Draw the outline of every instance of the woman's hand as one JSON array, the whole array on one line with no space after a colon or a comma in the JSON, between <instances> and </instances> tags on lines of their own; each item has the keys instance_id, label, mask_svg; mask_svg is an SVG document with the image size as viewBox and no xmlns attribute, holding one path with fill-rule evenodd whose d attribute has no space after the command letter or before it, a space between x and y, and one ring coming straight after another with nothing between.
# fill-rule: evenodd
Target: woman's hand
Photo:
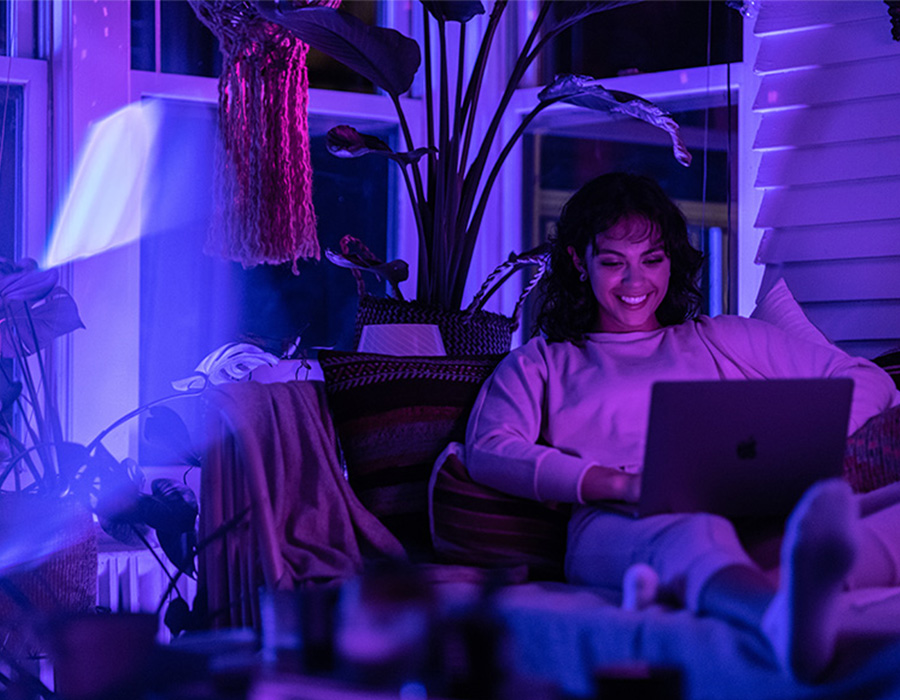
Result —
<instances>
[{"instance_id":1,"label":"woman's hand","mask_svg":"<svg viewBox=\"0 0 900 700\"><path fill-rule=\"evenodd\" d=\"M595 465L589 469L585 475L581 485L581 499L586 502L602 500L611 500L637 503L640 497L641 481L641 475L627 472L620 469Z\"/></svg>"}]
</instances>

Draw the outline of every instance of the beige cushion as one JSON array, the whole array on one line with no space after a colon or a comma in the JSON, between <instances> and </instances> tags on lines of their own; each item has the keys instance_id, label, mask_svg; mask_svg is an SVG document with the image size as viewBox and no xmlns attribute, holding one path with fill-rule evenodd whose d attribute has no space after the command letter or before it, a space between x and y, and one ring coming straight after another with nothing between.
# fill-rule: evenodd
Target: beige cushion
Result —
<instances>
[{"instance_id":1,"label":"beige cushion","mask_svg":"<svg viewBox=\"0 0 900 700\"><path fill-rule=\"evenodd\" d=\"M796 337L805 339L813 343L820 343L824 345L831 345L831 341L808 319L782 276L757 304L750 317L769 322Z\"/></svg>"},{"instance_id":2,"label":"beige cushion","mask_svg":"<svg viewBox=\"0 0 900 700\"><path fill-rule=\"evenodd\" d=\"M780 278L764 297L757 304L750 317L768 322L780 328L793 336L802 338L815 343L830 345L829 339L809 320L787 285L784 279Z\"/></svg>"}]
</instances>

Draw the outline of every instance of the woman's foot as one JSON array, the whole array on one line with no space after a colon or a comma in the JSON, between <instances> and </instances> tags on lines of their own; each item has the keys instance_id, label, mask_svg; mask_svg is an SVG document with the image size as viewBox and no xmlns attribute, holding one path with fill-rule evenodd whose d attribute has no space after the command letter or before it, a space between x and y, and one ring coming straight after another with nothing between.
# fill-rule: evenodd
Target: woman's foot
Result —
<instances>
[{"instance_id":1,"label":"woman's foot","mask_svg":"<svg viewBox=\"0 0 900 700\"><path fill-rule=\"evenodd\" d=\"M850 486L837 478L814 485L801 499L789 518L782 547L780 587L762 620L762 630L770 642L782 666L800 680L813 681L820 677L831 661L834 653L838 624L838 598L853 562L856 550L857 507Z\"/></svg>"}]
</instances>

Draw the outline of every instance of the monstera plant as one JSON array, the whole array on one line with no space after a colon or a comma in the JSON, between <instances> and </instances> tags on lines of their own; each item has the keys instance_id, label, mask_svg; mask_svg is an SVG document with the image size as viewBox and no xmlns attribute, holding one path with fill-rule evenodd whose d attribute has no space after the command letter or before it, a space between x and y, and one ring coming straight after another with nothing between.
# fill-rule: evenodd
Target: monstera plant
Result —
<instances>
[{"instance_id":1,"label":"monstera plant","mask_svg":"<svg viewBox=\"0 0 900 700\"><path fill-rule=\"evenodd\" d=\"M537 103L503 144L499 140L503 118L530 65L553 38L590 15L630 3L626 2L542 1L529 31L506 75L506 84L498 99L489 99L483 86L489 62L506 59L492 49L510 3L506 0L493 1L473 65L468 68L469 23L487 10L477 0L421 1L424 20L423 52L415 41L394 30L369 25L337 8L308 6L304 1L257 2L259 14L293 32L300 40L350 67L386 92L395 106L407 150L395 151L375 137L361 134L348 125L337 126L328 133L329 151L345 158L373 154L393 159L401 169L417 225L419 254L416 300L447 309L460 309L472 258L489 198L506 159L535 116L559 102L642 120L670 133L677 160L687 166L691 158L669 113L635 95L609 90L590 77L570 75L558 77L540 92ZM416 144L400 98L408 92L420 67L425 72L426 142ZM488 114L487 127L475 116L481 112ZM458 32L447 31L450 23L458 24Z\"/></svg>"},{"instance_id":2,"label":"monstera plant","mask_svg":"<svg viewBox=\"0 0 900 700\"><path fill-rule=\"evenodd\" d=\"M186 426L176 412L164 404L177 399L200 395L208 386L245 377L257 366L276 364L278 359L251 345L232 343L216 350L199 365L191 377L173 383L174 393L142 405L115 421L86 444L72 441L65 436L58 408L55 374L48 364L55 340L83 327L74 298L59 283L58 269L40 270L34 260L16 262L0 259L0 658L4 651L2 623L11 606L25 608L33 603L29 591L15 590L33 583L39 595L56 584L34 576L49 558L58 555L66 532L82 525L87 515L87 532L93 532L93 517L110 536L126 544L162 550L176 570L170 574L171 590L180 604L169 608L184 619L187 607L174 585L180 575L194 575L197 540L198 502L189 486L175 479L155 479L149 485L135 459L114 457L102 442L111 431L145 413L144 435L170 463L200 467L200 458L193 450ZM93 576L96 581L96 537L92 546L85 549L85 557L93 557ZM85 605L95 604L91 593ZM160 562L167 574L171 568ZM173 626L184 628L183 620Z\"/></svg>"}]
</instances>

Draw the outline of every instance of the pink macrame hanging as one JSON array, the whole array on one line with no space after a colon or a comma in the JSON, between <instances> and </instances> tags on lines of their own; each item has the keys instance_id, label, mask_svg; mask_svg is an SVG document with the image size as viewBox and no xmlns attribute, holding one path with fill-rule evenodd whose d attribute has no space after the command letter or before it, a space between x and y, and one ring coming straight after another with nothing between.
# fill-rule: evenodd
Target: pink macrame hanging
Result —
<instances>
[{"instance_id":1,"label":"pink macrame hanging","mask_svg":"<svg viewBox=\"0 0 900 700\"><path fill-rule=\"evenodd\" d=\"M218 37L224 60L219 84L218 121L220 135L216 161L216 196L215 219L207 240L206 252L242 263L247 268L261 263L278 264L290 261L296 274L298 258L320 258L312 196L312 182L307 113L309 88L306 64L307 46L283 28L262 18L250 3L231 0L189 0L196 15ZM309 5L338 7L340 0L312 0Z\"/></svg>"}]
</instances>

